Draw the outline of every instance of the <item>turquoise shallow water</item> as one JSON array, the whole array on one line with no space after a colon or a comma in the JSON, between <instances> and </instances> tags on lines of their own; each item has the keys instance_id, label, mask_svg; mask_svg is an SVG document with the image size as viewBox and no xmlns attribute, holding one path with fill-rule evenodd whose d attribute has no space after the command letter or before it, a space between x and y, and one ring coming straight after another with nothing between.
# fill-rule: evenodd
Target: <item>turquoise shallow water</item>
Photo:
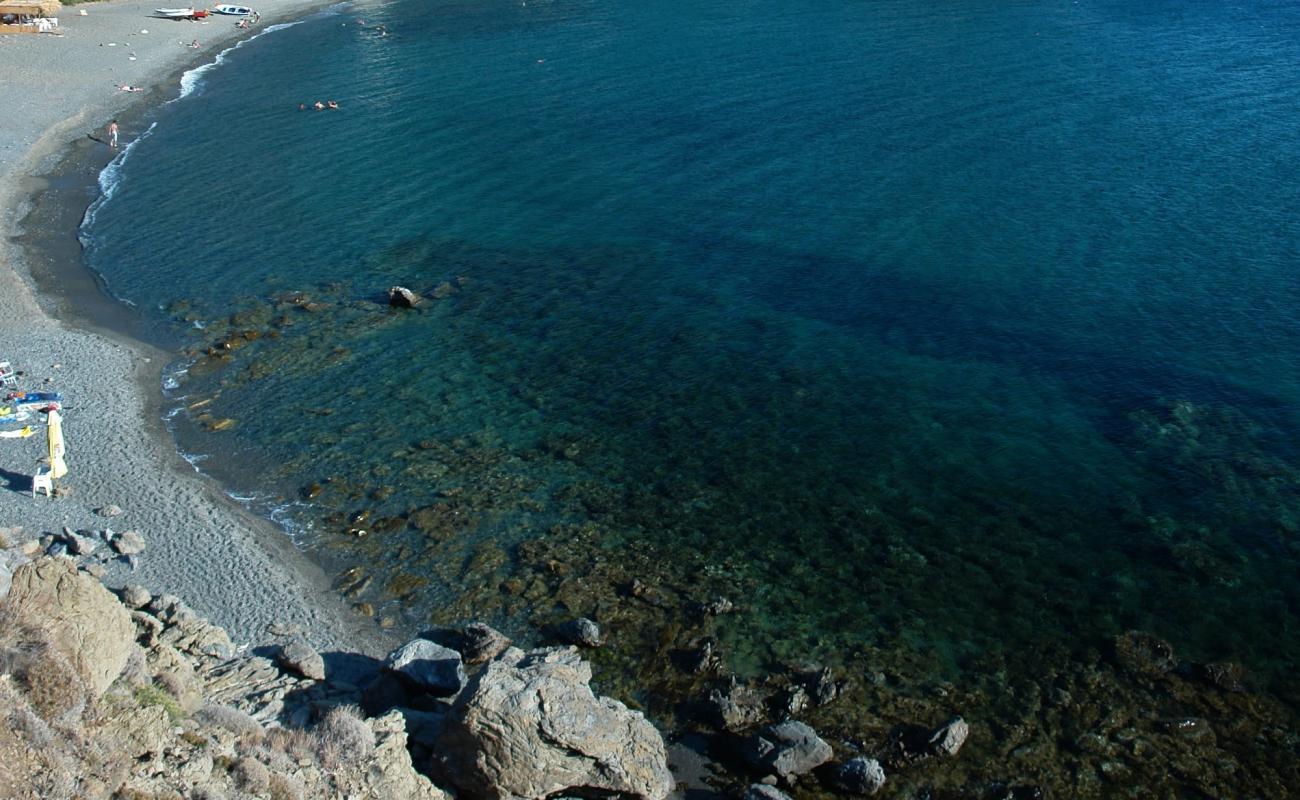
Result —
<instances>
[{"instance_id":1,"label":"turquoise shallow water","mask_svg":"<svg viewBox=\"0 0 1300 800\"><path fill-rule=\"evenodd\" d=\"M181 446L333 564L362 564L379 578L358 596L414 627L461 593L509 580L530 552L521 543L570 537L612 555L652 548L665 578L745 598L745 612L721 630L736 668L746 672L808 651L823 658L861 646L905 643L953 675L981 653L1096 647L1127 628L1149 629L1194 658L1242 660L1263 677L1289 673L1300 658L1299 277L1297 272L1297 10L1289 4L1145 3L798 3L400 2L324 14L249 42L193 82L189 95L154 112L155 126L113 171L111 196L86 225L87 263L171 340L207 347L241 331L230 367L181 377L171 396L236 425L218 433L178 415ZM395 283L427 292L449 284L417 312L388 311L382 292ZM299 102L338 99L338 112L297 111ZM360 540L347 530L400 519ZM519 607L481 607L508 620ZM305 291L317 311L285 298Z\"/></svg>"}]
</instances>

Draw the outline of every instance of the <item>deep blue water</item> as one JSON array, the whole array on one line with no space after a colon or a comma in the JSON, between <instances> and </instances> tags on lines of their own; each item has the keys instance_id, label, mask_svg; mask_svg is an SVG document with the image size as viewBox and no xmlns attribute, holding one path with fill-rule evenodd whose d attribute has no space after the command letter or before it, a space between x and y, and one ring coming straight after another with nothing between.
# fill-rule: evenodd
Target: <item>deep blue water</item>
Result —
<instances>
[{"instance_id":1,"label":"deep blue water","mask_svg":"<svg viewBox=\"0 0 1300 800\"><path fill-rule=\"evenodd\" d=\"M452 594L509 576L512 566L472 560L482 550L589 529L610 552L650 545L679 577L746 595L746 610L724 633L741 670L810 648L824 655L867 643L910 643L955 670L974 652L1023 650L1048 641L1089 648L1130 627L1150 630L1194 657L1240 659L1265 676L1300 662L1300 271L1300 124L1300 11L1293 3L1146 2L600 2L398 2L330 12L246 43L150 118L156 125L115 170L113 192L87 227L87 262L170 339L208 345L236 309L235 329L260 331L226 370L183 378L173 397L237 424L217 434L181 421L181 446L329 558L430 581L414 591L371 589L371 601L415 626ZM434 540L405 529L357 543L334 514L396 515L434 506L455 516ZM393 283L427 292L447 280L455 291L416 312L388 312L381 295ZM303 290L326 308L312 313L268 297ZM340 111L298 111L298 104L330 97ZM319 481L326 489L307 503L302 489Z\"/></svg>"}]
</instances>

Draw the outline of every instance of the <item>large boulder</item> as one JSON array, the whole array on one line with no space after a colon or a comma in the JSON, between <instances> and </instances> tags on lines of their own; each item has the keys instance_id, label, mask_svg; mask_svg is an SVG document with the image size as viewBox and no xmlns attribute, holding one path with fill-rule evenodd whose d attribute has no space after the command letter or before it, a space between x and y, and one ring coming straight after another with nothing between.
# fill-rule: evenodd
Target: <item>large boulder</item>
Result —
<instances>
[{"instance_id":1,"label":"large boulder","mask_svg":"<svg viewBox=\"0 0 1300 800\"><path fill-rule=\"evenodd\" d=\"M135 629L127 610L98 580L77 570L75 563L65 559L45 557L19 567L14 573L7 603L21 615L47 630L54 648L63 654L84 678L95 697L100 697L122 671L134 647Z\"/></svg>"},{"instance_id":2,"label":"large boulder","mask_svg":"<svg viewBox=\"0 0 1300 800\"><path fill-rule=\"evenodd\" d=\"M829 744L822 740L810 726L798 721L787 721L766 727L748 740L746 753L750 762L757 768L774 774L786 781L811 771L832 758L833 752Z\"/></svg>"},{"instance_id":3,"label":"large boulder","mask_svg":"<svg viewBox=\"0 0 1300 800\"><path fill-rule=\"evenodd\" d=\"M454 650L426 639L416 638L389 654L385 663L386 667L397 674L416 688L436 696L453 696L465 685L466 677L460 653Z\"/></svg>"},{"instance_id":4,"label":"large boulder","mask_svg":"<svg viewBox=\"0 0 1300 800\"><path fill-rule=\"evenodd\" d=\"M662 800L674 786L661 735L641 714L610 698L596 697L589 686L591 670L572 647L538 649L527 653L512 647L473 678L453 706L437 748L447 779L466 795L501 800L535 800L559 793L618 794L650 800Z\"/></svg>"}]
</instances>

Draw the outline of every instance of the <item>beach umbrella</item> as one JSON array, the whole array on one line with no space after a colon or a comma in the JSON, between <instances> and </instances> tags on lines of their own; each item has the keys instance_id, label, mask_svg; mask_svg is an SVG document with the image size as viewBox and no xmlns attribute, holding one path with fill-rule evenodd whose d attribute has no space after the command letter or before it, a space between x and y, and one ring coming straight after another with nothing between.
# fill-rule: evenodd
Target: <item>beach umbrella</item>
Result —
<instances>
[{"instance_id":1,"label":"beach umbrella","mask_svg":"<svg viewBox=\"0 0 1300 800\"><path fill-rule=\"evenodd\" d=\"M47 421L47 431L50 469L50 475L53 480L64 476L67 472L67 467L64 461L65 447L61 423L61 418L57 410L49 410Z\"/></svg>"}]
</instances>

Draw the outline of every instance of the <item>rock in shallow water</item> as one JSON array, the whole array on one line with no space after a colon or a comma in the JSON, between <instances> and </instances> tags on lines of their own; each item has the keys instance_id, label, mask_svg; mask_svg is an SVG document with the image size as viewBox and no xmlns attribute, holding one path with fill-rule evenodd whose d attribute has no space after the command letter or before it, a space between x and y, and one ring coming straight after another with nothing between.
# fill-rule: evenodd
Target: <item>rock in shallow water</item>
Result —
<instances>
[{"instance_id":1,"label":"rock in shallow water","mask_svg":"<svg viewBox=\"0 0 1300 800\"><path fill-rule=\"evenodd\" d=\"M471 623L462 630L462 638L461 653L466 664L477 664L486 662L496 657L510 646L511 640L493 628L483 623Z\"/></svg>"},{"instance_id":2,"label":"rock in shallow water","mask_svg":"<svg viewBox=\"0 0 1300 800\"><path fill-rule=\"evenodd\" d=\"M556 633L565 643L591 648L599 647L602 641L600 628L595 622L587 618L579 618L556 627Z\"/></svg>"},{"instance_id":3,"label":"rock in shallow water","mask_svg":"<svg viewBox=\"0 0 1300 800\"><path fill-rule=\"evenodd\" d=\"M882 765L875 759L863 756L857 756L843 763L836 774L836 784L846 792L863 795L874 795L886 783L886 776Z\"/></svg>"},{"instance_id":4,"label":"rock in shallow water","mask_svg":"<svg viewBox=\"0 0 1300 800\"><path fill-rule=\"evenodd\" d=\"M773 786L760 783L756 783L750 785L743 796L743 800L791 800L788 795Z\"/></svg>"},{"instance_id":5,"label":"rock in shallow water","mask_svg":"<svg viewBox=\"0 0 1300 800\"><path fill-rule=\"evenodd\" d=\"M830 745L820 738L810 726L798 721L786 721L766 728L747 741L746 758L758 769L774 773L786 781L811 771L832 758L833 754Z\"/></svg>"},{"instance_id":6,"label":"rock in shallow water","mask_svg":"<svg viewBox=\"0 0 1300 800\"><path fill-rule=\"evenodd\" d=\"M931 750L937 755L946 756L955 756L961 748L969 735L969 727L962 717L956 716L934 732L929 741Z\"/></svg>"}]
</instances>

